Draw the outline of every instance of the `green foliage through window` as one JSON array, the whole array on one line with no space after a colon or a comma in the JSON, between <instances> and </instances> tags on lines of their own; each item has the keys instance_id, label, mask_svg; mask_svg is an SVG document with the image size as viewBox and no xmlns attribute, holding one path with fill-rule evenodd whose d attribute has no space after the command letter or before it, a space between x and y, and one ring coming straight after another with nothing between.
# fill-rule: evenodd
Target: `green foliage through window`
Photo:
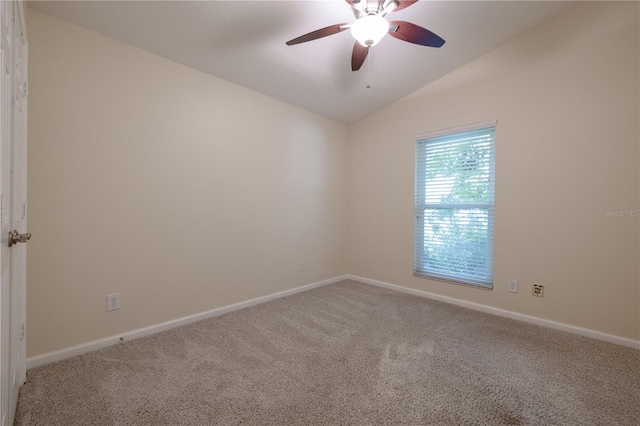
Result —
<instances>
[{"instance_id":1,"label":"green foliage through window","mask_svg":"<svg viewBox=\"0 0 640 426\"><path fill-rule=\"evenodd\" d=\"M488 287L492 287L494 183L495 156L494 151L494 126L423 138L416 141L415 221L414 274L424 275Z\"/></svg>"}]
</instances>

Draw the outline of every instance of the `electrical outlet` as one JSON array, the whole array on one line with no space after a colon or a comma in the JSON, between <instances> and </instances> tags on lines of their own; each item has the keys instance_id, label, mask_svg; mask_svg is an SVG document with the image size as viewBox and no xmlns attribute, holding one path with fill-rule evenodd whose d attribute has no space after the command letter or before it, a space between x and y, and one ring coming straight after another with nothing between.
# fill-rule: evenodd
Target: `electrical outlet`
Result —
<instances>
[{"instance_id":1,"label":"electrical outlet","mask_svg":"<svg viewBox=\"0 0 640 426\"><path fill-rule=\"evenodd\" d=\"M544 286L542 285L537 284L533 284L533 288L532 293L533 295L539 297L543 297Z\"/></svg>"},{"instance_id":2,"label":"electrical outlet","mask_svg":"<svg viewBox=\"0 0 640 426\"><path fill-rule=\"evenodd\" d=\"M301 272L306 270L306 261L302 260L300 263L300 270Z\"/></svg>"},{"instance_id":3,"label":"electrical outlet","mask_svg":"<svg viewBox=\"0 0 640 426\"><path fill-rule=\"evenodd\" d=\"M111 311L120 309L120 301L119 297L120 297L119 293L115 294L107 295L106 299L107 303L106 311Z\"/></svg>"},{"instance_id":4,"label":"electrical outlet","mask_svg":"<svg viewBox=\"0 0 640 426\"><path fill-rule=\"evenodd\" d=\"M509 279L508 282L508 291L510 292L517 293L518 291L518 280L513 279Z\"/></svg>"}]
</instances>

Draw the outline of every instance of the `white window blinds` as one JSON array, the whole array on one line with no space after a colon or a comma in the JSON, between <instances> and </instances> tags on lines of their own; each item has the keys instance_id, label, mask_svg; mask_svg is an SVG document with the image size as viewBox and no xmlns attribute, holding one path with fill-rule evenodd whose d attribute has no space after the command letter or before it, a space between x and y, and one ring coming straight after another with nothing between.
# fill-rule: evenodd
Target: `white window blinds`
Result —
<instances>
[{"instance_id":1,"label":"white window blinds","mask_svg":"<svg viewBox=\"0 0 640 426\"><path fill-rule=\"evenodd\" d=\"M496 122L491 121L416 137L414 260L414 274L491 288L493 284L493 236L495 161L494 133Z\"/></svg>"}]
</instances>

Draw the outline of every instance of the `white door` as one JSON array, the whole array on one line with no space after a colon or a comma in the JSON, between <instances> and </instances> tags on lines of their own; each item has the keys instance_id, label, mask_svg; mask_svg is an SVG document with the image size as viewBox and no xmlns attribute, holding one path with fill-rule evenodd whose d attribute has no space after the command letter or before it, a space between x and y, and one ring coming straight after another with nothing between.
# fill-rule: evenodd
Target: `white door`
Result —
<instances>
[{"instance_id":1,"label":"white door","mask_svg":"<svg viewBox=\"0 0 640 426\"><path fill-rule=\"evenodd\" d=\"M25 314L26 308L26 248L24 243L27 239L26 228L26 90L27 63L26 58L27 49L22 2L2 1L0 5L0 40L1 44L0 65L0 235L0 420L0 426L9 426L13 424L19 387L24 383L26 376ZM11 231L16 235L10 238Z\"/></svg>"}]
</instances>

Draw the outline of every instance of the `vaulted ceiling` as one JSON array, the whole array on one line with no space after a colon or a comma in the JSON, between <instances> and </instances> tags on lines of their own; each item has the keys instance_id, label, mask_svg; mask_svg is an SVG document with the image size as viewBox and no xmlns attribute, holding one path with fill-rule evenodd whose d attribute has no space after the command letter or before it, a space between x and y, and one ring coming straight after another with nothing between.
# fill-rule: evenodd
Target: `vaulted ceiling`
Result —
<instances>
[{"instance_id":1,"label":"vaulted ceiling","mask_svg":"<svg viewBox=\"0 0 640 426\"><path fill-rule=\"evenodd\" d=\"M97 32L169 59L341 122L350 124L390 104L548 20L571 6L573 2L537 1L437 1L423 0L405 9L388 15L389 19L408 21L427 28L447 41L442 48L430 48L409 43L387 36L374 47L360 71L351 72L351 57L354 41L349 31L294 46L286 46L285 42L308 32L335 24L355 21L350 5L345 0L303 1L236 1L48 1L28 2L29 7Z\"/></svg>"}]
</instances>

